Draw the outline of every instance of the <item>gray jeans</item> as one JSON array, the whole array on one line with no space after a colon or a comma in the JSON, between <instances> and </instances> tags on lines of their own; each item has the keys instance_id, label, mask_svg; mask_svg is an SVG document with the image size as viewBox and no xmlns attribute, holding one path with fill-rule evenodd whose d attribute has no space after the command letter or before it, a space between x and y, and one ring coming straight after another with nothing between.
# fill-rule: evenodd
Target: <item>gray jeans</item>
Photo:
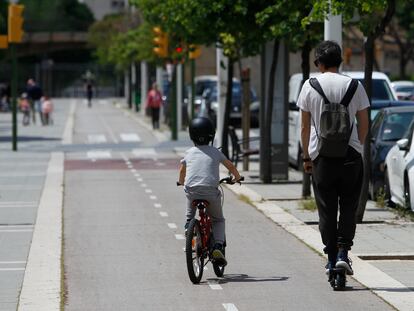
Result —
<instances>
[{"instance_id":1,"label":"gray jeans","mask_svg":"<svg viewBox=\"0 0 414 311\"><path fill-rule=\"evenodd\" d=\"M195 217L196 209L192 207L192 202L195 200L205 200L209 202L209 206L207 208L207 214L211 217L212 223L212 229L215 242L223 244L225 240L225 219L223 215L221 200L221 192L217 188L211 187L205 187L200 186L196 187L185 187L187 202L186 217L188 221Z\"/></svg>"}]
</instances>

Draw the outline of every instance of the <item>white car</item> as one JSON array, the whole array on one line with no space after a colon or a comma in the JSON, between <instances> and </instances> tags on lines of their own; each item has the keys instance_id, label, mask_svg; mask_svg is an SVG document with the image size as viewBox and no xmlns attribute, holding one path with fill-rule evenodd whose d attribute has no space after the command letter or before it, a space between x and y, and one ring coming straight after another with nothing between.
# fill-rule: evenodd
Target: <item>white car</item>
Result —
<instances>
[{"instance_id":1,"label":"white car","mask_svg":"<svg viewBox=\"0 0 414 311\"><path fill-rule=\"evenodd\" d=\"M390 84L396 93L399 100L414 100L414 82L412 81L395 81Z\"/></svg>"},{"instance_id":2,"label":"white car","mask_svg":"<svg viewBox=\"0 0 414 311\"><path fill-rule=\"evenodd\" d=\"M390 150L386 157L385 164L385 190L386 200L391 200L391 203L399 204L414 211L414 143L412 143L413 138L414 122L412 122L403 139L398 140L396 144Z\"/></svg>"},{"instance_id":3,"label":"white car","mask_svg":"<svg viewBox=\"0 0 414 311\"><path fill-rule=\"evenodd\" d=\"M302 73L292 74L289 83L289 152L288 150L289 158L289 163L298 168L301 169L301 159L302 149L300 139L301 121L300 114L296 106L296 102L301 89ZM396 101L397 97L395 91L391 88L391 83L387 75L381 72L376 72L374 71L372 75L373 83L373 91L371 116L372 120L379 108L376 108L376 103L381 104L380 107L384 107L383 102L389 102ZM364 78L364 72L360 71L350 71L341 73L354 79L358 79L361 83ZM315 77L321 73L311 73L309 77Z\"/></svg>"}]
</instances>

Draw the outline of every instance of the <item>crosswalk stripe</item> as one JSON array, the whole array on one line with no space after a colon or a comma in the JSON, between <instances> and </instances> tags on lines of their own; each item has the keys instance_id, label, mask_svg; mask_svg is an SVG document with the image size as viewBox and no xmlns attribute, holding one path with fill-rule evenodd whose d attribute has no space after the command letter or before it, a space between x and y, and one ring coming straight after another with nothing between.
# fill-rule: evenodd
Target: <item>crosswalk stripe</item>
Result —
<instances>
[{"instance_id":1,"label":"crosswalk stripe","mask_svg":"<svg viewBox=\"0 0 414 311\"><path fill-rule=\"evenodd\" d=\"M121 140L125 142L140 142L141 140L141 139L138 134L132 133L121 133L120 136Z\"/></svg>"},{"instance_id":2,"label":"crosswalk stripe","mask_svg":"<svg viewBox=\"0 0 414 311\"><path fill-rule=\"evenodd\" d=\"M92 134L88 135L88 142L92 144L106 143L107 141L105 135L101 134Z\"/></svg>"},{"instance_id":3,"label":"crosswalk stripe","mask_svg":"<svg viewBox=\"0 0 414 311\"><path fill-rule=\"evenodd\" d=\"M133 149L132 152L133 155L138 158L152 158L157 156L157 153L154 148L140 148L138 149Z\"/></svg>"},{"instance_id":4,"label":"crosswalk stripe","mask_svg":"<svg viewBox=\"0 0 414 311\"><path fill-rule=\"evenodd\" d=\"M105 159L112 158L111 152L107 150L94 150L92 151L88 151L87 153L87 157L90 159Z\"/></svg>"}]
</instances>

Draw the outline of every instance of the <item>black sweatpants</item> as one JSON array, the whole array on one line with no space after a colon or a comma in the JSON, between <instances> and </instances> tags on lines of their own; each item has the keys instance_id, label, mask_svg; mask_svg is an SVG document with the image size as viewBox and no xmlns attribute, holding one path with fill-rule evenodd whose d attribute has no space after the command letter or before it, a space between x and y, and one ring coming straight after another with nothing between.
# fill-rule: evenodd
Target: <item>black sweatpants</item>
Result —
<instances>
[{"instance_id":1,"label":"black sweatpants","mask_svg":"<svg viewBox=\"0 0 414 311\"><path fill-rule=\"evenodd\" d=\"M339 246L349 250L353 244L356 227L356 221L355 217L362 185L363 173L363 165L361 155L353 148L349 147L346 158L329 158L318 156L313 162L313 185L316 203L318 208L319 218L319 227L323 244L325 245L324 252L335 256ZM339 205L339 221L337 221L338 211L338 203Z\"/></svg>"},{"instance_id":2,"label":"black sweatpants","mask_svg":"<svg viewBox=\"0 0 414 311\"><path fill-rule=\"evenodd\" d=\"M160 108L154 108L153 106L152 111L152 119L153 129L159 129L159 124L160 112Z\"/></svg>"}]
</instances>

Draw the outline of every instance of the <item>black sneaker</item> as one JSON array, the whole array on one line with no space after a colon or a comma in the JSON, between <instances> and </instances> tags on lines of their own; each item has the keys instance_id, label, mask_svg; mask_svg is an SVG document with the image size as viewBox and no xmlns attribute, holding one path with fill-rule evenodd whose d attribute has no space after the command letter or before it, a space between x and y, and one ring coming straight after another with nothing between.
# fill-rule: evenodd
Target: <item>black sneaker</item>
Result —
<instances>
[{"instance_id":1,"label":"black sneaker","mask_svg":"<svg viewBox=\"0 0 414 311\"><path fill-rule=\"evenodd\" d=\"M215 244L213 249L212 256L213 260L218 264L223 266L227 265L227 262L223 252L223 248L222 244L217 244L219 243Z\"/></svg>"},{"instance_id":2,"label":"black sneaker","mask_svg":"<svg viewBox=\"0 0 414 311\"><path fill-rule=\"evenodd\" d=\"M334 261L328 261L325 267L326 271L325 272L328 277L329 275L331 270L335 268L336 264L336 262Z\"/></svg>"},{"instance_id":3,"label":"black sneaker","mask_svg":"<svg viewBox=\"0 0 414 311\"><path fill-rule=\"evenodd\" d=\"M338 253L337 261L335 267L337 268L341 268L345 269L347 275L353 275L354 273L351 266L352 266L352 262L348 257L348 251L344 249L340 249Z\"/></svg>"}]
</instances>

